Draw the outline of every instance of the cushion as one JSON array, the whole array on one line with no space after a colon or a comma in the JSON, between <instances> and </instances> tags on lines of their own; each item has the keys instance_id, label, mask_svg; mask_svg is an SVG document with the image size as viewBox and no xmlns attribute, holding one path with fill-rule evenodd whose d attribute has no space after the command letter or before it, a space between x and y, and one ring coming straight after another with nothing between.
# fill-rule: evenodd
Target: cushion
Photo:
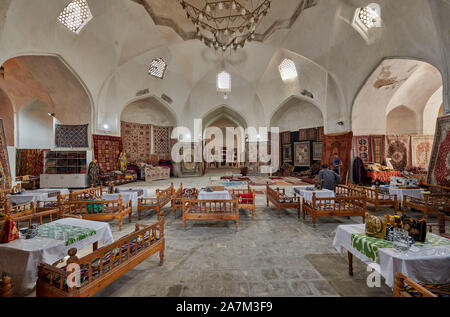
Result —
<instances>
[{"instance_id":1,"label":"cushion","mask_svg":"<svg viewBox=\"0 0 450 317\"><path fill-rule=\"evenodd\" d=\"M250 194L240 194L238 195L239 201L240 203L249 204L253 203L253 194L249 193Z\"/></svg>"},{"instance_id":2,"label":"cushion","mask_svg":"<svg viewBox=\"0 0 450 317\"><path fill-rule=\"evenodd\" d=\"M367 212L366 215L366 219L365 232L367 236L377 238L384 239L386 234L386 227L387 221L385 217L380 217L372 215L371 214Z\"/></svg>"}]
</instances>

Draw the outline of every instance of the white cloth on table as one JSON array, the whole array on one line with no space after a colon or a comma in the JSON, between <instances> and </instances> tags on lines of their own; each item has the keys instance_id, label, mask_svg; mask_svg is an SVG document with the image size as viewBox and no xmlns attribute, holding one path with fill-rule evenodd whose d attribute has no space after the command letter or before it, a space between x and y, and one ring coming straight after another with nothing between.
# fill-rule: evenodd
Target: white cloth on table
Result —
<instances>
[{"instance_id":1,"label":"white cloth on table","mask_svg":"<svg viewBox=\"0 0 450 317\"><path fill-rule=\"evenodd\" d=\"M136 206L138 202L138 197L137 192L120 192L122 193L106 194L102 194L102 199L108 200L109 201L113 200L117 200L119 199L119 195L122 195L122 201L125 202L132 201L132 205Z\"/></svg>"},{"instance_id":2,"label":"white cloth on table","mask_svg":"<svg viewBox=\"0 0 450 317\"><path fill-rule=\"evenodd\" d=\"M423 189L403 189L393 188L389 188L389 193L392 195L397 195L398 200L400 204L402 203L404 195L405 196L409 196L414 198L423 199L424 197L422 191L423 193Z\"/></svg>"},{"instance_id":3,"label":"white cloth on table","mask_svg":"<svg viewBox=\"0 0 450 317\"><path fill-rule=\"evenodd\" d=\"M116 192L121 193L136 192L138 196L138 198L147 198L149 197L147 189L143 188L133 188L117 187L116 190ZM140 192L142 192L142 195L139 195Z\"/></svg>"},{"instance_id":4,"label":"white cloth on table","mask_svg":"<svg viewBox=\"0 0 450 317\"><path fill-rule=\"evenodd\" d=\"M198 196L198 200L232 200L232 198L229 192L225 190L223 191L212 191L214 192L200 191L200 192Z\"/></svg>"},{"instance_id":5,"label":"white cloth on table","mask_svg":"<svg viewBox=\"0 0 450 317\"><path fill-rule=\"evenodd\" d=\"M14 195L8 194L8 199L11 204L18 204L16 205L31 203L32 201L35 205L37 201L43 201L47 199L48 199L48 193L40 192L34 192L36 193L30 192L25 192L20 194Z\"/></svg>"},{"instance_id":6,"label":"white cloth on table","mask_svg":"<svg viewBox=\"0 0 450 317\"><path fill-rule=\"evenodd\" d=\"M303 185L299 186L292 186L290 190L290 193L292 197L295 194L300 194L298 193L302 190L306 190L306 188L310 187L310 188L315 186L313 185Z\"/></svg>"},{"instance_id":7,"label":"white cloth on table","mask_svg":"<svg viewBox=\"0 0 450 317\"><path fill-rule=\"evenodd\" d=\"M37 189L30 192L37 193L43 193L47 194L47 197L43 200L46 201L57 201L57 195L51 196L49 197L48 195L52 193L60 192L61 195L65 195L70 193L71 192L67 189Z\"/></svg>"},{"instance_id":8,"label":"white cloth on table","mask_svg":"<svg viewBox=\"0 0 450 317\"><path fill-rule=\"evenodd\" d=\"M0 272L4 272L11 276L13 283L13 291L15 295L25 295L31 292L34 287L37 280L38 264L43 263L51 264L67 256L68 249L75 248L82 250L96 242L98 242L99 247L110 244L114 241L109 224L107 223L71 218L66 218L55 221L54 223L88 228L96 230L96 234L67 246L64 241L46 238L37 237L28 240L24 239L19 239L6 244L0 244Z\"/></svg>"},{"instance_id":9,"label":"white cloth on table","mask_svg":"<svg viewBox=\"0 0 450 317\"><path fill-rule=\"evenodd\" d=\"M392 288L394 285L395 272L400 272L406 275L410 278L418 282L427 283L450 283L450 246L427 246L418 252L409 251L406 255L398 253L392 248L382 248L378 249L378 253L380 261L379 266L375 265L373 266L385 279L386 285ZM351 236L355 233L365 233L365 224L360 225L340 225L336 230L333 245L338 252L349 251L356 257L368 265L376 263L372 260L351 246ZM419 247L415 248L420 250Z\"/></svg>"},{"instance_id":10,"label":"white cloth on table","mask_svg":"<svg viewBox=\"0 0 450 317\"><path fill-rule=\"evenodd\" d=\"M335 192L327 189L323 189L321 190L316 190L312 191L304 190L300 190L300 196L307 201L312 202L313 197L313 193L315 193L316 198L331 198L335 197Z\"/></svg>"}]
</instances>

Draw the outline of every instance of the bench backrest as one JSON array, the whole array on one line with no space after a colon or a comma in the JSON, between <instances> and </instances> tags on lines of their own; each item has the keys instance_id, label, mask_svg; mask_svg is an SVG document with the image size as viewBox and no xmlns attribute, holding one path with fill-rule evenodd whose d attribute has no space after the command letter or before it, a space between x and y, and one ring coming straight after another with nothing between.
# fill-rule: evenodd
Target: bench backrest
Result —
<instances>
[{"instance_id":1,"label":"bench backrest","mask_svg":"<svg viewBox=\"0 0 450 317\"><path fill-rule=\"evenodd\" d=\"M7 196L6 199L1 209L8 215L12 218L19 217L32 214L35 212L35 204L32 202L27 203L23 204L19 204L12 206Z\"/></svg>"},{"instance_id":2,"label":"bench backrest","mask_svg":"<svg viewBox=\"0 0 450 317\"><path fill-rule=\"evenodd\" d=\"M128 266L133 260L145 252L150 250L157 243L164 243L164 220L163 218L153 225L145 226L136 224L136 228L134 232L127 235L109 245L101 248L81 258L76 257L77 250L73 249L69 250L69 258L66 264L78 264L80 268L80 285L76 284L69 288L67 281L71 272L66 271L69 267L61 269L51 265L43 263L39 265L39 279L38 283L46 283L62 291L74 291L83 289L88 287L94 282L100 279L106 278L117 279L121 274L111 274L113 269L120 267Z\"/></svg>"},{"instance_id":3,"label":"bench backrest","mask_svg":"<svg viewBox=\"0 0 450 317\"><path fill-rule=\"evenodd\" d=\"M450 193L450 187L443 186L439 185L435 185L428 184L424 185L427 186L429 191L434 194L443 193Z\"/></svg>"},{"instance_id":4,"label":"bench backrest","mask_svg":"<svg viewBox=\"0 0 450 317\"><path fill-rule=\"evenodd\" d=\"M69 200L74 201L84 200L86 199L86 195L88 194L90 190L94 189L95 196L97 197L101 197L103 192L103 187L101 184L100 186L93 188L93 187L86 189L77 190L73 191L69 194Z\"/></svg>"},{"instance_id":5,"label":"bench backrest","mask_svg":"<svg viewBox=\"0 0 450 317\"><path fill-rule=\"evenodd\" d=\"M238 211L237 207L238 201L236 197L231 200L192 200L182 199L182 203L183 213L198 213L203 214L226 213L235 213Z\"/></svg>"},{"instance_id":6,"label":"bench backrest","mask_svg":"<svg viewBox=\"0 0 450 317\"><path fill-rule=\"evenodd\" d=\"M316 197L315 193L313 193L312 202L305 201L305 204L309 205L313 208L317 210L331 210L338 211L340 210L345 211L350 209L355 210L366 211L366 197L362 195L358 196L338 197L334 197L320 198Z\"/></svg>"},{"instance_id":7,"label":"bench backrest","mask_svg":"<svg viewBox=\"0 0 450 317\"><path fill-rule=\"evenodd\" d=\"M66 209L69 214L90 215L108 215L118 213L131 206L131 200L123 204L122 196L123 195L119 194L119 199L106 201L101 200L85 201L71 201L66 205Z\"/></svg>"},{"instance_id":8,"label":"bench backrest","mask_svg":"<svg viewBox=\"0 0 450 317\"><path fill-rule=\"evenodd\" d=\"M159 205L164 205L171 201L174 191L173 183L172 182L169 188L162 190L157 189L156 192L156 196L158 204Z\"/></svg>"}]
</instances>

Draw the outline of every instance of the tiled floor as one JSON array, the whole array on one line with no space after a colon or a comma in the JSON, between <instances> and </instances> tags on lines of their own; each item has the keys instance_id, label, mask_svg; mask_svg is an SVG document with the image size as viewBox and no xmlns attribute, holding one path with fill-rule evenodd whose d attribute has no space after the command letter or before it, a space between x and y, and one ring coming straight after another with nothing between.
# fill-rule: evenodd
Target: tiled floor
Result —
<instances>
[{"instance_id":1,"label":"tiled floor","mask_svg":"<svg viewBox=\"0 0 450 317\"><path fill-rule=\"evenodd\" d=\"M283 211L280 219L272 207L265 207L265 197L261 194L257 199L256 215L253 219L248 211L241 211L239 230L236 231L234 223L221 221L194 221L188 222L187 230L183 229L179 211L174 220L170 207L164 209L166 223L165 228L166 248L164 266L159 266L159 257L155 255L144 262L102 291L96 296L391 296L391 290L384 285L380 288L372 289L367 287L365 281L367 277L366 266L357 260L354 264L355 277L348 276L346 256L339 255L332 246L333 232L339 224L361 223L361 218L323 218L318 220L317 228L313 228L309 217L304 221L298 219L295 210ZM171 181L160 181L151 183L135 183L124 187L146 187L152 194L156 188L165 188ZM133 230L135 218L132 224L126 224L120 233L115 222L111 222L114 238L117 239ZM207 185L210 178L182 179L184 185L200 187ZM147 214L140 223L152 223L156 221L156 214ZM181 180L174 179L174 185L178 185Z\"/></svg>"}]
</instances>

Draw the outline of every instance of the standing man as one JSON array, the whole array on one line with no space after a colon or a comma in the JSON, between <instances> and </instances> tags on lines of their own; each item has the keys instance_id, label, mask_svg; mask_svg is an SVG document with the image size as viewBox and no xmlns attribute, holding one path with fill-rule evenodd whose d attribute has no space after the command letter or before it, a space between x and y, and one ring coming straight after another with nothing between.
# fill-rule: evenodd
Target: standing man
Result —
<instances>
[{"instance_id":1,"label":"standing man","mask_svg":"<svg viewBox=\"0 0 450 317\"><path fill-rule=\"evenodd\" d=\"M337 173L339 176L340 174L340 168L342 165L342 163L338 155L338 153L336 153L334 154L333 163L333 171Z\"/></svg>"},{"instance_id":2,"label":"standing man","mask_svg":"<svg viewBox=\"0 0 450 317\"><path fill-rule=\"evenodd\" d=\"M339 175L334 171L328 169L328 165L324 164L321 171L320 171L318 175L318 179L319 183L322 183L322 188L323 188L334 191L336 185L340 184L341 179Z\"/></svg>"}]
</instances>

